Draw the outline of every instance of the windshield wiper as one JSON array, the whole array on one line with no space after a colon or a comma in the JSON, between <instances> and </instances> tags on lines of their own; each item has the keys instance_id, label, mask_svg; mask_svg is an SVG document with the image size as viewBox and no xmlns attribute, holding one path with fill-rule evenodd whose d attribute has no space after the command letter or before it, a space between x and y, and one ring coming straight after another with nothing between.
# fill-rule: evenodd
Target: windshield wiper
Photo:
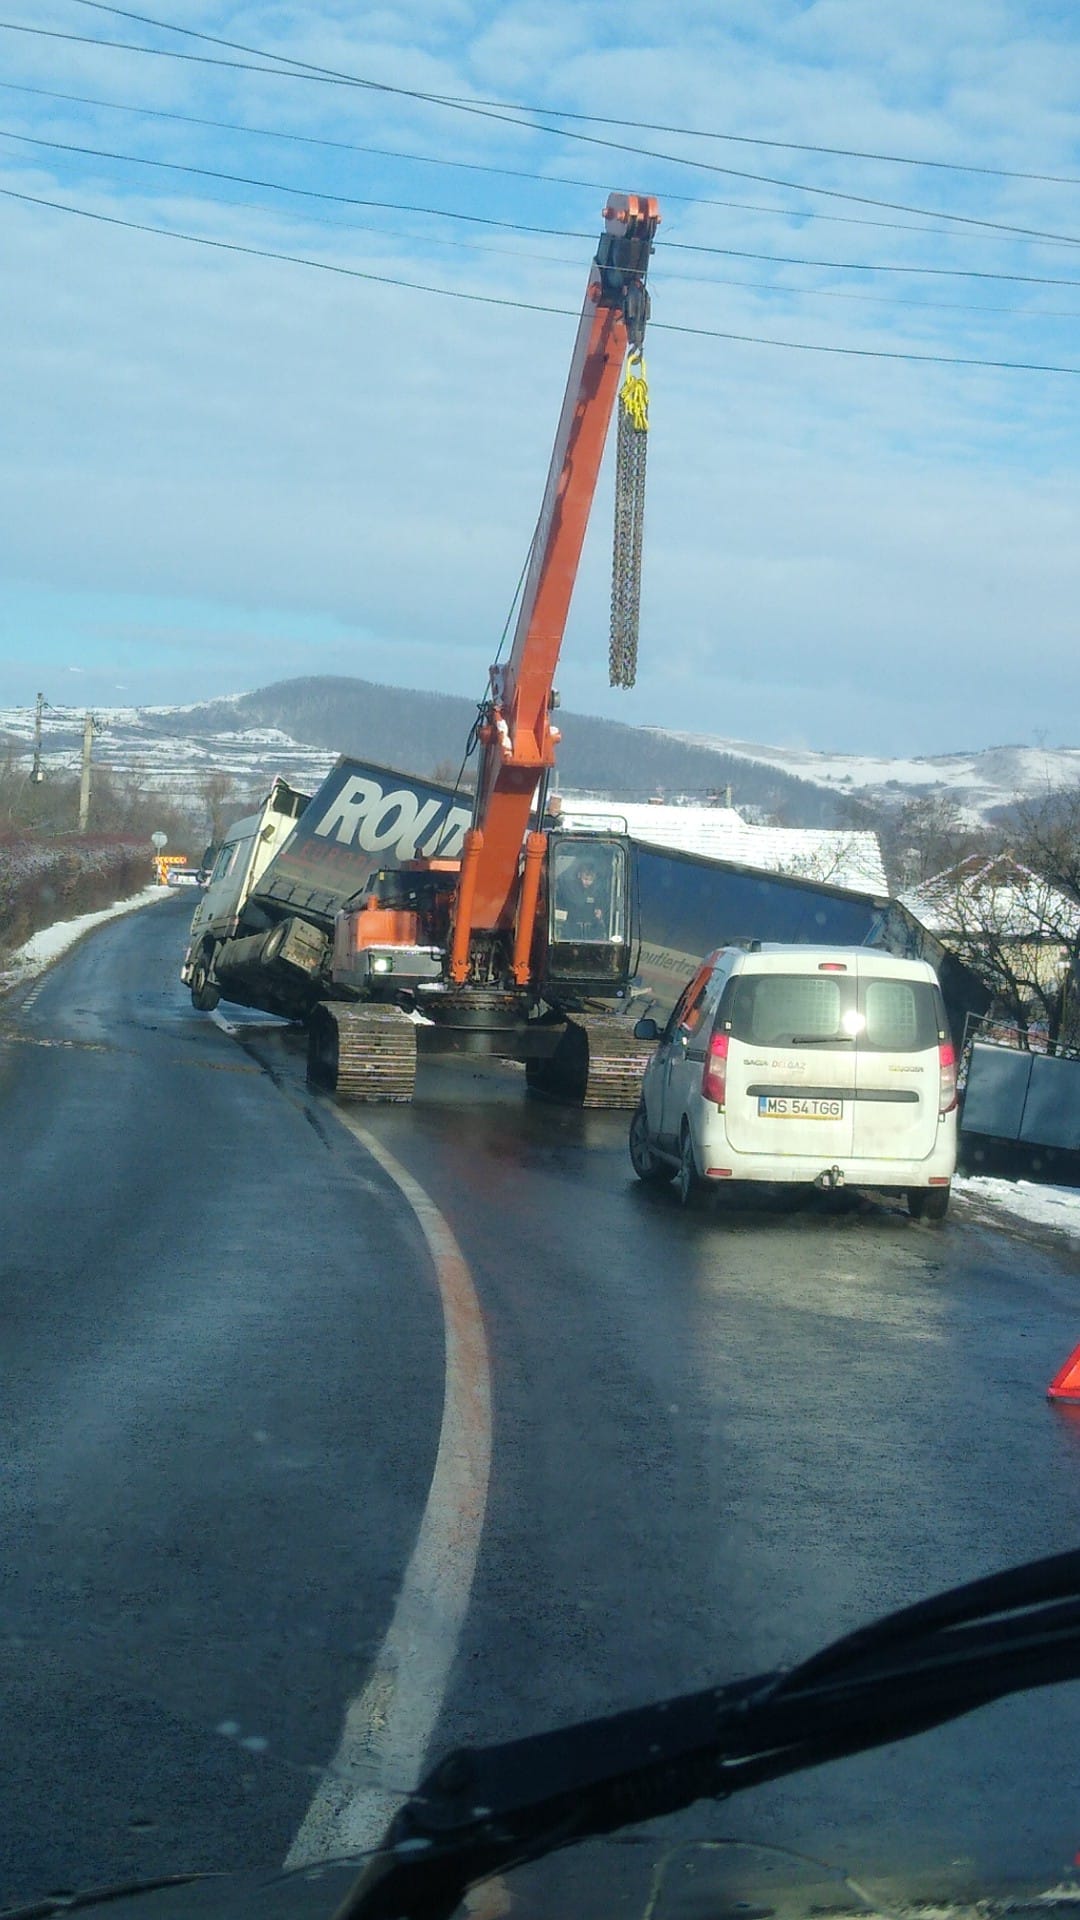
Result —
<instances>
[{"instance_id":1,"label":"windshield wiper","mask_svg":"<svg viewBox=\"0 0 1080 1920\"><path fill-rule=\"evenodd\" d=\"M891 1615L834 1643L799 1666L500 1745L452 1752L432 1770L394 1819L380 1849L335 1916L337 1920L444 1920L476 1880L591 1837L674 1812L701 1798L722 1798L762 1782L919 1733L1010 1693L1080 1677L1080 1550L962 1586Z\"/></svg>"},{"instance_id":2,"label":"windshield wiper","mask_svg":"<svg viewBox=\"0 0 1080 1920\"><path fill-rule=\"evenodd\" d=\"M793 1046L820 1046L855 1045L854 1035L844 1034L814 1035L793 1036L789 1042L778 1043Z\"/></svg>"},{"instance_id":3,"label":"windshield wiper","mask_svg":"<svg viewBox=\"0 0 1080 1920\"><path fill-rule=\"evenodd\" d=\"M14 1908L6 1907L2 1910L2 1920L50 1920L53 1916L95 1906L126 1901L142 1895L186 1886L197 1882L225 1878L220 1872L209 1870L176 1873L142 1881L127 1882L78 1892L53 1895Z\"/></svg>"}]
</instances>

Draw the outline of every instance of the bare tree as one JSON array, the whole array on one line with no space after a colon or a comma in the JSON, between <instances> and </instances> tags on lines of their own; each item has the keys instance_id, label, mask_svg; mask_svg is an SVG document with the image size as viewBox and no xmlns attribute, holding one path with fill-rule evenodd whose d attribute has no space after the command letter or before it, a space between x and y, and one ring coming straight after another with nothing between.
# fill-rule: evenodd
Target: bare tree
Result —
<instances>
[{"instance_id":1,"label":"bare tree","mask_svg":"<svg viewBox=\"0 0 1080 1920\"><path fill-rule=\"evenodd\" d=\"M1073 899L1043 874L1008 853L992 857L972 856L930 881L911 901L914 911L931 925L945 945L981 980L993 998L993 1015L1015 1029L1019 1046L1028 1050L1034 1042L1056 1052L1073 1034L1072 998L1080 960L1080 897Z\"/></svg>"},{"instance_id":2,"label":"bare tree","mask_svg":"<svg viewBox=\"0 0 1080 1920\"><path fill-rule=\"evenodd\" d=\"M216 845L220 843L234 815L238 796L233 776L222 770L211 770L200 783L200 793L207 806L211 842Z\"/></svg>"},{"instance_id":3,"label":"bare tree","mask_svg":"<svg viewBox=\"0 0 1080 1920\"><path fill-rule=\"evenodd\" d=\"M990 830L963 812L948 790L914 795L888 810L879 821L879 837L890 886L896 891L921 887L933 877L950 870L973 854L995 850L997 843Z\"/></svg>"},{"instance_id":4,"label":"bare tree","mask_svg":"<svg viewBox=\"0 0 1080 1920\"><path fill-rule=\"evenodd\" d=\"M823 830L818 844L810 851L793 854L783 860L781 870L788 875L820 882L851 886L855 882L869 886L880 886L880 878L872 844L873 836L865 830L854 829L848 832L836 830Z\"/></svg>"},{"instance_id":5,"label":"bare tree","mask_svg":"<svg viewBox=\"0 0 1080 1920\"><path fill-rule=\"evenodd\" d=\"M1080 907L1080 787L1080 782L1072 787L1049 792L1038 798L1018 802L1015 810L1016 824L1015 848L1018 857L1046 878L1060 893Z\"/></svg>"},{"instance_id":6,"label":"bare tree","mask_svg":"<svg viewBox=\"0 0 1080 1920\"><path fill-rule=\"evenodd\" d=\"M441 785L454 787L460 791L471 792L475 789L476 776L474 768L467 765L463 770L459 763L444 758L436 764L430 775L432 781Z\"/></svg>"}]
</instances>

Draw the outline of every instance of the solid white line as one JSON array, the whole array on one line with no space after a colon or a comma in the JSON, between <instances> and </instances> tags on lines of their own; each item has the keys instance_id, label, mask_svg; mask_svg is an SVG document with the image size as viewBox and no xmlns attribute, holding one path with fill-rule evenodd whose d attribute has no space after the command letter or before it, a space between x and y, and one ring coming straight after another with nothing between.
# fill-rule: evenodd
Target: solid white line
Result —
<instances>
[{"instance_id":1,"label":"solid white line","mask_svg":"<svg viewBox=\"0 0 1080 1920\"><path fill-rule=\"evenodd\" d=\"M470 1597L485 1516L492 1447L492 1414L489 1357L482 1315L467 1263L448 1224L426 1192L374 1136L341 1107L330 1109L396 1184L416 1216L431 1254L442 1303L445 1335L445 1389L439 1448L426 1506L389 1629L362 1692L348 1706L339 1746L286 1858L287 1867L374 1848L418 1776L439 1715Z\"/></svg>"}]
</instances>

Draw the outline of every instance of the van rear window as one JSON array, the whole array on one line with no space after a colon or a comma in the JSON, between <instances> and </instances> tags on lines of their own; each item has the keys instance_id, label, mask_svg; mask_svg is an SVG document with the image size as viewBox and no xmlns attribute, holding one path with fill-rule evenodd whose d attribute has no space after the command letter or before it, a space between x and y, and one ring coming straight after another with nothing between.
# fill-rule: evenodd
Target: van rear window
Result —
<instances>
[{"instance_id":1,"label":"van rear window","mask_svg":"<svg viewBox=\"0 0 1080 1920\"><path fill-rule=\"evenodd\" d=\"M919 1051L936 1046L939 1038L939 1011L934 987L928 982L906 980L894 977L860 980L860 1008L865 1020L857 1041L862 1050L901 1052Z\"/></svg>"},{"instance_id":2,"label":"van rear window","mask_svg":"<svg viewBox=\"0 0 1080 1920\"><path fill-rule=\"evenodd\" d=\"M887 976L858 980L851 976L744 974L731 979L722 1000L717 1022L736 1039L756 1046L797 1046L880 1052L915 1052L936 1046L944 1019L933 984Z\"/></svg>"},{"instance_id":3,"label":"van rear window","mask_svg":"<svg viewBox=\"0 0 1080 1920\"><path fill-rule=\"evenodd\" d=\"M854 980L832 976L763 974L738 976L731 984L734 989L730 1006L722 1010L734 1038L762 1046L792 1045L801 1040L821 1044L831 1041L850 1047L852 1039L841 1024L845 1010L854 1006Z\"/></svg>"}]
</instances>

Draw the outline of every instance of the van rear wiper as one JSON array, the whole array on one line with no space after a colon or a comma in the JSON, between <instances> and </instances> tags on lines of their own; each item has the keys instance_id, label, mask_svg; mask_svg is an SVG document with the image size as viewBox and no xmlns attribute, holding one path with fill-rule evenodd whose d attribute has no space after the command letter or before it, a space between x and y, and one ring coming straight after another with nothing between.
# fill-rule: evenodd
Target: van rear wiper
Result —
<instances>
[{"instance_id":1,"label":"van rear wiper","mask_svg":"<svg viewBox=\"0 0 1080 1920\"><path fill-rule=\"evenodd\" d=\"M1072 1551L960 1587L886 1617L833 1643L801 1665L500 1745L451 1752L432 1770L395 1817L379 1849L334 1920L446 1920L476 1880L594 1836L671 1813L703 1798L722 1799L754 1785L923 1732L1010 1693L1080 1677L1080 1551Z\"/></svg>"},{"instance_id":2,"label":"van rear wiper","mask_svg":"<svg viewBox=\"0 0 1080 1920\"><path fill-rule=\"evenodd\" d=\"M855 1039L853 1035L845 1034L813 1035L795 1036L788 1042L771 1044L785 1044L795 1046L829 1046L855 1044Z\"/></svg>"}]
</instances>

